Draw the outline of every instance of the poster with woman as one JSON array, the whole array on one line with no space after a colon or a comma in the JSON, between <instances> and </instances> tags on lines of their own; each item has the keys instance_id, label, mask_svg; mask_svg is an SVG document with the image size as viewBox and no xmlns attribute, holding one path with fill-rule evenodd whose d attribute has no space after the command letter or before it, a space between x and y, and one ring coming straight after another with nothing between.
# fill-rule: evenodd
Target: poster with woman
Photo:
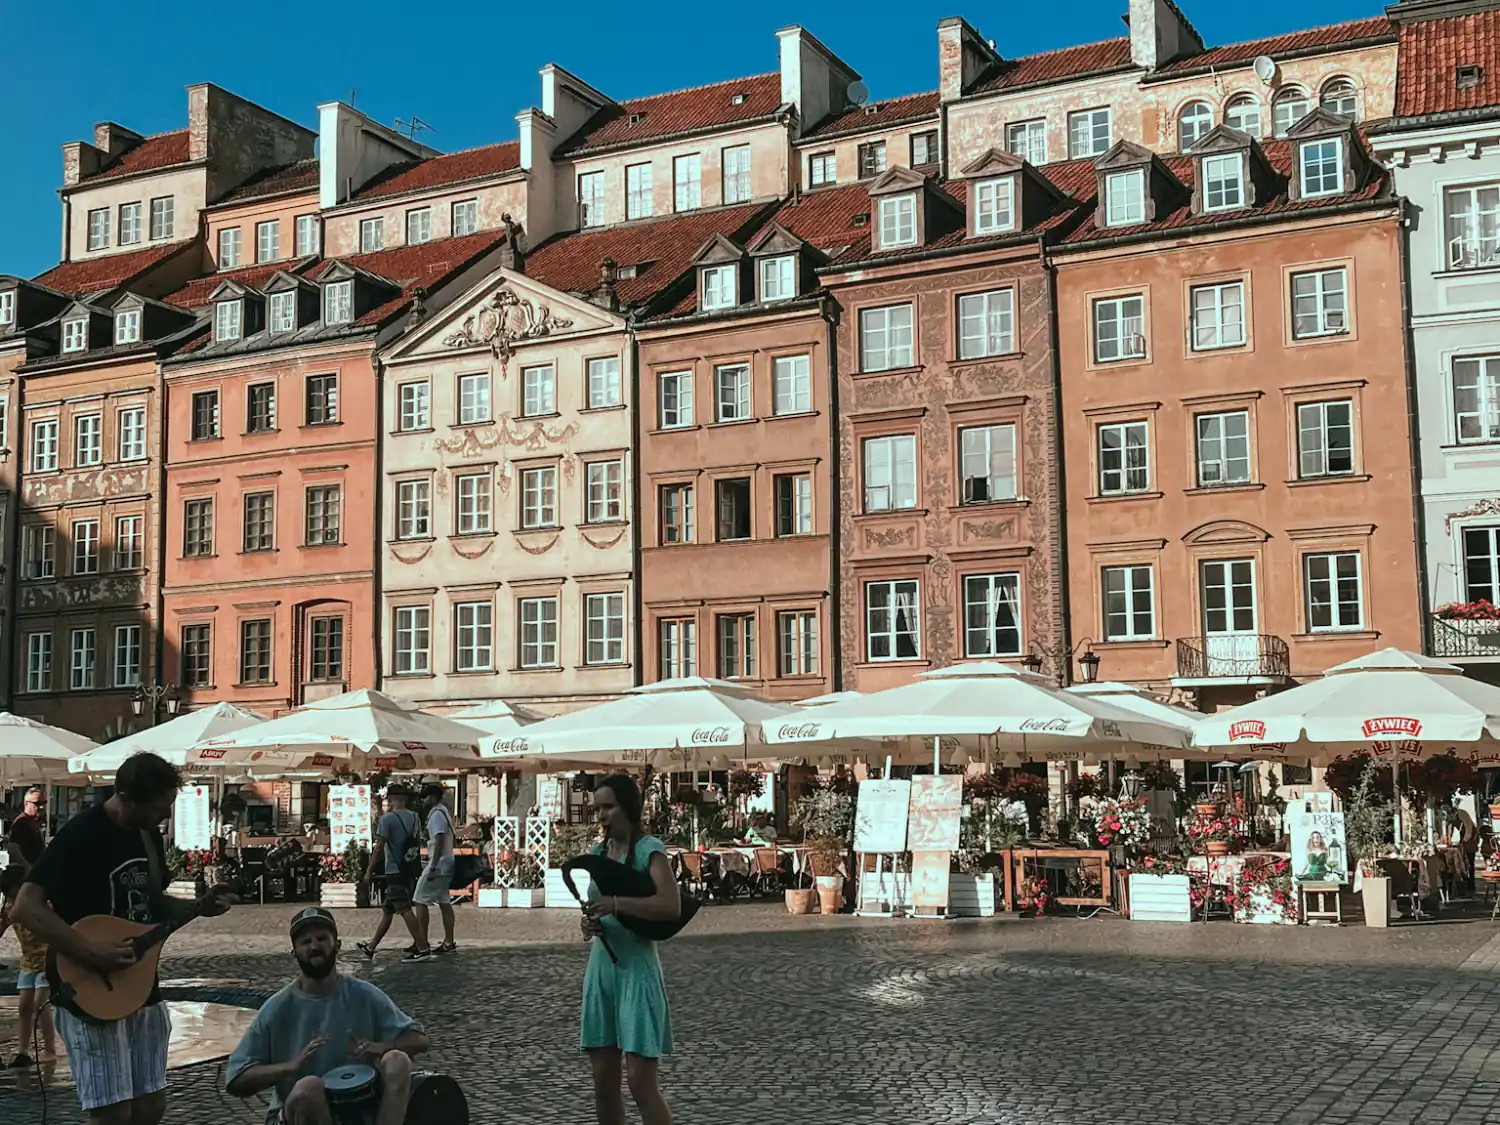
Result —
<instances>
[{"instance_id":1,"label":"poster with woman","mask_svg":"<svg viewBox=\"0 0 1500 1125\"><path fill-rule=\"evenodd\" d=\"M1312 811L1304 802L1296 802L1287 809L1287 819L1291 843L1293 876L1298 883L1328 883L1347 884L1349 879L1347 854L1344 833L1344 813L1331 811Z\"/></svg>"}]
</instances>

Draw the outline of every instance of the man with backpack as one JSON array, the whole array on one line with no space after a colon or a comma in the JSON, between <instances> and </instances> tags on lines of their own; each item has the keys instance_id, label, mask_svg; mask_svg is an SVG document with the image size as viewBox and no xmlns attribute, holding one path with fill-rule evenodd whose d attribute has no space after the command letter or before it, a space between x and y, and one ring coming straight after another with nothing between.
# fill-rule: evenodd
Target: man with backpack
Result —
<instances>
[{"instance_id":1,"label":"man with backpack","mask_svg":"<svg viewBox=\"0 0 1500 1125\"><path fill-rule=\"evenodd\" d=\"M407 807L411 792L402 785L395 782L385 792L391 808L381 818L377 827L368 872L384 872L385 893L381 920L371 941L357 943L357 947L368 958L373 959L396 914L401 914L414 943L403 958L403 962L425 962L431 960L433 953L412 909L413 892L422 868L422 834L420 817Z\"/></svg>"},{"instance_id":2,"label":"man with backpack","mask_svg":"<svg viewBox=\"0 0 1500 1125\"><path fill-rule=\"evenodd\" d=\"M429 783L423 787L422 797L428 808L427 830L428 858L414 892L415 911L423 945L428 942L430 915L429 907L436 905L440 911L445 939L434 951L439 954L455 954L455 914L451 901L451 888L455 865L454 854L455 830L452 815L444 800L450 790L440 783Z\"/></svg>"}]
</instances>

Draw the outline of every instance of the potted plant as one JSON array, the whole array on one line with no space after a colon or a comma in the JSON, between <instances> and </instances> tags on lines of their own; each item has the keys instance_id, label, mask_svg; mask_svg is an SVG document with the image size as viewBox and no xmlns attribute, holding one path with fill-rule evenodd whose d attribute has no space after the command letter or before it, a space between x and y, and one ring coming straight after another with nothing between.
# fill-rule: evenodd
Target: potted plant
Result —
<instances>
[{"instance_id":1,"label":"potted plant","mask_svg":"<svg viewBox=\"0 0 1500 1125\"><path fill-rule=\"evenodd\" d=\"M508 850L504 869L506 876L503 899L505 908L534 908L544 905L544 875L537 858L522 849Z\"/></svg>"},{"instance_id":2,"label":"potted plant","mask_svg":"<svg viewBox=\"0 0 1500 1125\"><path fill-rule=\"evenodd\" d=\"M1233 920L1254 923L1297 925L1300 919L1297 888L1292 875L1290 859L1276 859L1269 862L1246 864L1235 883L1225 895Z\"/></svg>"},{"instance_id":3,"label":"potted plant","mask_svg":"<svg viewBox=\"0 0 1500 1125\"><path fill-rule=\"evenodd\" d=\"M341 907L364 907L369 905L368 854L359 843L351 841L341 853L331 853L323 856L320 862L320 905L326 908Z\"/></svg>"},{"instance_id":4,"label":"potted plant","mask_svg":"<svg viewBox=\"0 0 1500 1125\"><path fill-rule=\"evenodd\" d=\"M543 899L545 907L562 908L574 908L578 905L562 879L561 865L567 860L586 853L599 839L598 826L592 823L571 824L557 819L550 824L548 859L548 869L545 874ZM587 897L590 876L584 871L576 871L573 879L580 893Z\"/></svg>"},{"instance_id":5,"label":"potted plant","mask_svg":"<svg viewBox=\"0 0 1500 1125\"><path fill-rule=\"evenodd\" d=\"M1244 821L1234 814L1224 812L1221 808L1212 815L1197 815L1188 824L1188 835L1195 845L1207 856L1223 856L1241 851L1249 839Z\"/></svg>"},{"instance_id":6,"label":"potted plant","mask_svg":"<svg viewBox=\"0 0 1500 1125\"><path fill-rule=\"evenodd\" d=\"M976 774L964 777L959 850L953 855L949 883L949 915L957 917L991 917L996 909L995 870L1005 862L1002 853L1009 842L1024 836L1024 827L1002 815L1008 800L1005 784L993 774Z\"/></svg>"},{"instance_id":7,"label":"potted plant","mask_svg":"<svg viewBox=\"0 0 1500 1125\"><path fill-rule=\"evenodd\" d=\"M1388 928L1391 912L1391 879L1382 874L1375 859L1387 846L1387 836L1393 822L1390 810L1377 791L1377 775L1383 772L1372 758L1366 758L1358 782L1344 803L1345 834L1349 849L1357 859L1361 876L1361 892L1366 927Z\"/></svg>"},{"instance_id":8,"label":"potted plant","mask_svg":"<svg viewBox=\"0 0 1500 1125\"><path fill-rule=\"evenodd\" d=\"M1129 869L1127 883L1130 919L1146 921L1191 922L1193 905L1186 863L1181 856L1147 854Z\"/></svg>"},{"instance_id":9,"label":"potted plant","mask_svg":"<svg viewBox=\"0 0 1500 1125\"><path fill-rule=\"evenodd\" d=\"M809 863L815 880L823 913L835 913L842 906L844 859L851 840L854 818L854 801L846 790L832 785L819 785L808 790L798 801L793 815L793 825L801 829L809 848Z\"/></svg>"},{"instance_id":10,"label":"potted plant","mask_svg":"<svg viewBox=\"0 0 1500 1125\"><path fill-rule=\"evenodd\" d=\"M1103 798L1094 800L1092 815L1095 837L1099 846L1107 848L1118 846L1131 851L1143 847L1151 840L1152 824L1146 801L1142 798Z\"/></svg>"},{"instance_id":11,"label":"potted plant","mask_svg":"<svg viewBox=\"0 0 1500 1125\"><path fill-rule=\"evenodd\" d=\"M785 892L785 902L788 913L794 915L804 915L813 913L818 894L811 876L804 872L788 876L789 882Z\"/></svg>"}]
</instances>

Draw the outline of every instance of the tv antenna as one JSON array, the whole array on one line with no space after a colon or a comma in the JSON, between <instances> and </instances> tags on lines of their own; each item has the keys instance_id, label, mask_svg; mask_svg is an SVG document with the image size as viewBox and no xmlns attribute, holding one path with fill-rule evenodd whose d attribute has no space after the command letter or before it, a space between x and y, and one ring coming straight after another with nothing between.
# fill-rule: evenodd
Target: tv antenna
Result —
<instances>
[{"instance_id":1,"label":"tv antenna","mask_svg":"<svg viewBox=\"0 0 1500 1125\"><path fill-rule=\"evenodd\" d=\"M414 139L417 133L425 131L435 132L435 128L414 114L408 119L397 118L394 125L396 131L405 135L410 139Z\"/></svg>"}]
</instances>

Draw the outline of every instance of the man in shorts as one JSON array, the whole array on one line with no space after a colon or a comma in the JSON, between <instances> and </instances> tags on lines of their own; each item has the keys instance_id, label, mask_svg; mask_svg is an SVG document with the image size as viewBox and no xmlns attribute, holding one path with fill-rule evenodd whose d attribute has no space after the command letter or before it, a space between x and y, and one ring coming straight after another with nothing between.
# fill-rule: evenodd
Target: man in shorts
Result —
<instances>
[{"instance_id":1,"label":"man in shorts","mask_svg":"<svg viewBox=\"0 0 1500 1125\"><path fill-rule=\"evenodd\" d=\"M377 827L369 867L369 873L384 873L385 886L382 916L371 941L357 943L357 947L368 959L373 959L396 914L401 915L414 943L402 958L403 962L427 962L434 956L425 933L420 929L412 907L414 885L421 870L420 851L421 821L407 806L411 793L399 783L389 786L386 793L390 808L381 818Z\"/></svg>"},{"instance_id":2,"label":"man in shorts","mask_svg":"<svg viewBox=\"0 0 1500 1125\"><path fill-rule=\"evenodd\" d=\"M452 815L445 802L449 789L440 783L430 783L423 788L422 797L429 808L427 821L428 859L414 892L414 908L421 935L420 945L427 945L429 940L430 907L436 905L440 911L445 939L434 951L439 954L455 954L455 914L451 901L451 886L454 873L454 850L455 830Z\"/></svg>"}]
</instances>

